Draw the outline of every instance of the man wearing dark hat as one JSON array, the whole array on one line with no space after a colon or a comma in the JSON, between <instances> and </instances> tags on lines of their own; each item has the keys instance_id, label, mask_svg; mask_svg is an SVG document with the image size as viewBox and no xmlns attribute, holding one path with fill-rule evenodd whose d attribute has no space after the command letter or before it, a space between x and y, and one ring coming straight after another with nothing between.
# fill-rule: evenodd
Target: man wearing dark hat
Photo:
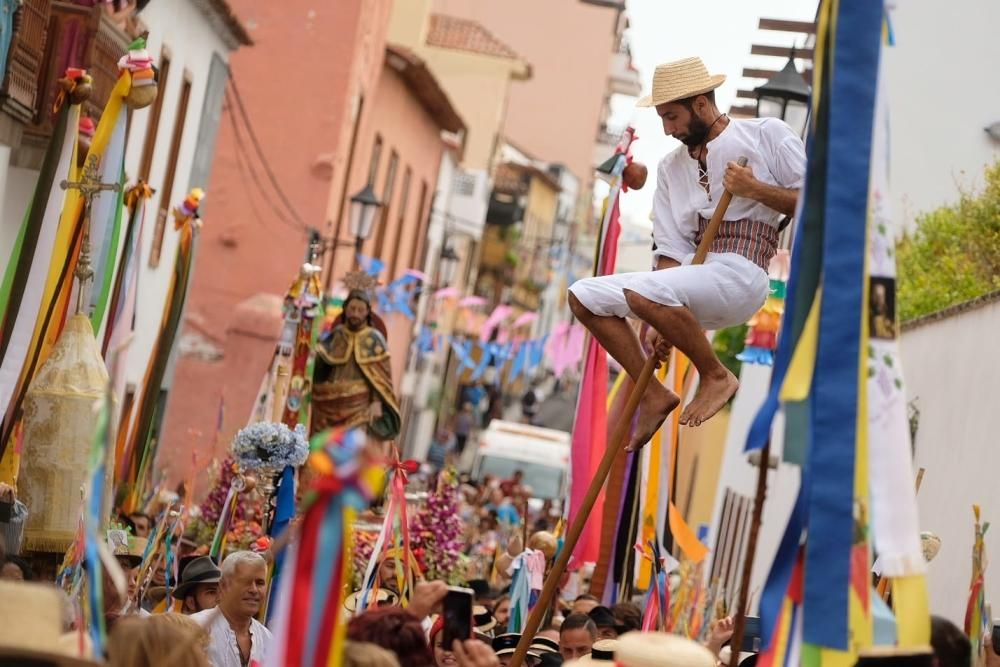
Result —
<instances>
[{"instance_id":1,"label":"man wearing dark hat","mask_svg":"<svg viewBox=\"0 0 1000 667\"><path fill-rule=\"evenodd\" d=\"M187 614L193 614L215 607L219 601L219 583L222 573L209 556L200 556L192 559L182 567L180 582L174 592L174 598L182 601L182 613Z\"/></svg>"},{"instance_id":2,"label":"man wearing dark hat","mask_svg":"<svg viewBox=\"0 0 1000 667\"><path fill-rule=\"evenodd\" d=\"M366 289L352 289L343 305L343 312L337 319L330 333L321 337L316 349L317 355L313 380L312 411L312 431L316 432L331 428L365 427L371 437L384 441L395 439L399 434L401 423L400 412L394 393L388 347L382 322L372 311L370 298Z\"/></svg>"},{"instance_id":3,"label":"man wearing dark hat","mask_svg":"<svg viewBox=\"0 0 1000 667\"><path fill-rule=\"evenodd\" d=\"M618 638L619 634L619 629L618 624L613 613L609 608L602 606L598 606L590 611L588 615L597 627L598 635L598 639L605 640L613 640Z\"/></svg>"}]
</instances>

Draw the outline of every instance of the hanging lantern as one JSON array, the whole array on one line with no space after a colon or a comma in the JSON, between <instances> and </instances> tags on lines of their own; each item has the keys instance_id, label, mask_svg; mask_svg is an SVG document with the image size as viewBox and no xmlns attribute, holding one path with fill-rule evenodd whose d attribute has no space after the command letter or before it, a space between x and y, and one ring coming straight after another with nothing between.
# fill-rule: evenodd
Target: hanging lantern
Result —
<instances>
[{"instance_id":1,"label":"hanging lantern","mask_svg":"<svg viewBox=\"0 0 1000 667\"><path fill-rule=\"evenodd\" d=\"M24 403L24 425L23 448L19 478L19 492L30 511L25 529L25 548L30 551L63 553L74 540L79 521L82 492L91 473L90 457L97 414L96 407L105 393L109 377L88 317L78 313L68 321L49 357L30 385ZM106 474L105 498L110 496L113 474Z\"/></svg>"}]
</instances>

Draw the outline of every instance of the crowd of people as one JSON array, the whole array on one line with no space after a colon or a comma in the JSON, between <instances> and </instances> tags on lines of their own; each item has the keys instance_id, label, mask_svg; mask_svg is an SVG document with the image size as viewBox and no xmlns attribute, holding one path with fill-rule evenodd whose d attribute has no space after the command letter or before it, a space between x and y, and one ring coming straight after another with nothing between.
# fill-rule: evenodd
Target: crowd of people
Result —
<instances>
[{"instance_id":1,"label":"crowd of people","mask_svg":"<svg viewBox=\"0 0 1000 667\"><path fill-rule=\"evenodd\" d=\"M11 622L0 622L0 665L108 664L135 667L262 667L276 663L268 657L276 639L261 620L268 597L270 552L231 551L222 561L203 553L206 545L183 544L176 569L180 576L167 595L168 572L163 559L154 559L150 573L140 571L148 539L156 534L156 519L142 512L119 518L129 538L115 545L114 557L127 577L123 587L106 570L100 598L108 639L102 655L95 655L78 608L61 589L38 576L30 557L19 554L24 518L30 510L16 499L11 487L0 484L0 501L8 507L0 518L0 616ZM537 530L550 530L558 516L549 503L531 512L520 471L508 479L463 480L460 509L466 531L463 537L467 569L463 585L474 591L473 632L468 640L445 645L442 603L450 588L443 580L422 580L400 594L395 559L383 557L376 571L379 586L370 591L367 607L359 612L359 593L349 596L342 612L347 628L343 663L349 667L507 667L521 639L512 622L510 581L503 572L476 570L477 556L493 548L493 561L517 539L526 520ZM552 606L540 630L531 638L525 661L528 667L595 667L592 663L633 667L618 655L623 637L651 638L662 633L643 632L642 595L605 606L579 579L562 592L578 591L571 599L559 598ZM953 624L937 616L932 620L935 667L969 667L973 649L967 637ZM733 617L716 618L703 640L704 667L730 663L728 642L733 632ZM987 667L1000 667L1000 656L987 646ZM634 666L673 665L669 652L658 661ZM751 667L757 655L745 653L741 666Z\"/></svg>"}]
</instances>

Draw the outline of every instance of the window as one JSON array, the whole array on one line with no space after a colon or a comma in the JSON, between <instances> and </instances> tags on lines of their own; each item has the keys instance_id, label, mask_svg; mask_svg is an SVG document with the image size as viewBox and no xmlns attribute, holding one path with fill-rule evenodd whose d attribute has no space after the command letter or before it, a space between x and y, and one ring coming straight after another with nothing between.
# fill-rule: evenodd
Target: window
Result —
<instances>
[{"instance_id":1,"label":"window","mask_svg":"<svg viewBox=\"0 0 1000 667\"><path fill-rule=\"evenodd\" d=\"M398 215L396 227L397 231L397 241L393 250L388 276L391 278L395 275L400 255L402 244L402 237L407 213L410 184L412 173L411 169L408 165L404 172L401 197L398 208Z\"/></svg>"},{"instance_id":2,"label":"window","mask_svg":"<svg viewBox=\"0 0 1000 667\"><path fill-rule=\"evenodd\" d=\"M379 165L380 158L382 150L382 139L381 135L376 134L375 140L372 151L367 182L368 185L374 187Z\"/></svg>"},{"instance_id":3,"label":"window","mask_svg":"<svg viewBox=\"0 0 1000 667\"><path fill-rule=\"evenodd\" d=\"M192 84L190 74L185 71L177 112L175 119L169 155L163 185L159 190L159 203L149 262L149 267L156 268L159 264L167 219L171 205L171 200L179 155L191 92Z\"/></svg>"},{"instance_id":4,"label":"window","mask_svg":"<svg viewBox=\"0 0 1000 667\"><path fill-rule=\"evenodd\" d=\"M149 119L144 140L143 149L138 173L138 177L147 183L149 182L151 167L159 126L171 62L170 50L164 45L162 51L158 75L158 94L149 113Z\"/></svg>"},{"instance_id":5,"label":"window","mask_svg":"<svg viewBox=\"0 0 1000 667\"><path fill-rule=\"evenodd\" d=\"M398 166L398 154L392 149L387 170L381 200L382 204L378 221L373 256L381 259L384 246L394 188L394 182ZM392 280L393 274L390 270L388 277Z\"/></svg>"},{"instance_id":6,"label":"window","mask_svg":"<svg viewBox=\"0 0 1000 667\"><path fill-rule=\"evenodd\" d=\"M198 128L198 134L188 186L188 190L196 187L207 188L215 151L217 136L221 119L223 99L228 78L228 68L218 54L214 52L208 75Z\"/></svg>"},{"instance_id":7,"label":"window","mask_svg":"<svg viewBox=\"0 0 1000 667\"><path fill-rule=\"evenodd\" d=\"M428 191L428 184L424 179L421 183L418 208L416 213L417 217L416 222L416 232L409 262L409 267L421 269L424 263L423 261L417 266L418 258L423 259L425 240L426 242L427 225L429 216L425 213L425 209Z\"/></svg>"}]
</instances>

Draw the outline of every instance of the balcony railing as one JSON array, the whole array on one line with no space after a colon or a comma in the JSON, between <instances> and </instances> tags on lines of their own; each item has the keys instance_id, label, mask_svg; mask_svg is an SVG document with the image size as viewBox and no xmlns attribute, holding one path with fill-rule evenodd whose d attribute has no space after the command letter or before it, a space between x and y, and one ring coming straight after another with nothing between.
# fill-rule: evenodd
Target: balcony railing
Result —
<instances>
[{"instance_id":1,"label":"balcony railing","mask_svg":"<svg viewBox=\"0 0 1000 667\"><path fill-rule=\"evenodd\" d=\"M25 123L34 122L37 106L38 78L46 55L47 31L52 3L48 0L25 0L13 17L11 39L0 91L0 107L10 115Z\"/></svg>"}]
</instances>

